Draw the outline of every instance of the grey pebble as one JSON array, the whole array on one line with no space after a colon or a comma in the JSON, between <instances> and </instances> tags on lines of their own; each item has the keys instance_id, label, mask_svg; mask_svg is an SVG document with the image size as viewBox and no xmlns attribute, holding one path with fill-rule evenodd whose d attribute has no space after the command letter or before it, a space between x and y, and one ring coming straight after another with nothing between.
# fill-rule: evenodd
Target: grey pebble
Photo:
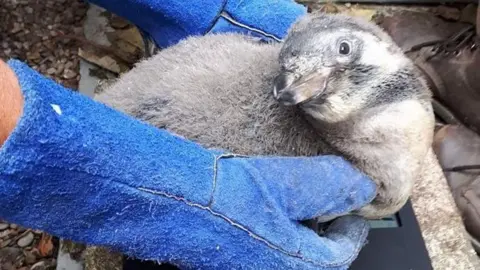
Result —
<instances>
[{"instance_id":1,"label":"grey pebble","mask_svg":"<svg viewBox=\"0 0 480 270\"><path fill-rule=\"evenodd\" d=\"M33 265L32 266L30 269L31 270L45 270L47 268L46 265L45 261L42 261L38 262Z\"/></svg>"},{"instance_id":2,"label":"grey pebble","mask_svg":"<svg viewBox=\"0 0 480 270\"><path fill-rule=\"evenodd\" d=\"M25 262L28 264L32 264L36 262L37 258L37 256L31 251L26 251L25 254Z\"/></svg>"},{"instance_id":3,"label":"grey pebble","mask_svg":"<svg viewBox=\"0 0 480 270\"><path fill-rule=\"evenodd\" d=\"M25 11L30 14L32 14L34 10L32 9L34 8L29 7L25 7Z\"/></svg>"},{"instance_id":4,"label":"grey pebble","mask_svg":"<svg viewBox=\"0 0 480 270\"><path fill-rule=\"evenodd\" d=\"M4 230L8 228L9 228L10 225L5 223L0 223L0 231Z\"/></svg>"},{"instance_id":5,"label":"grey pebble","mask_svg":"<svg viewBox=\"0 0 480 270\"><path fill-rule=\"evenodd\" d=\"M5 247L9 245L12 241L12 239L8 239L0 241L0 249Z\"/></svg>"},{"instance_id":6,"label":"grey pebble","mask_svg":"<svg viewBox=\"0 0 480 270\"><path fill-rule=\"evenodd\" d=\"M69 69L67 69L64 71L63 78L67 79L71 79L76 77L77 73L76 73L73 71Z\"/></svg>"},{"instance_id":7,"label":"grey pebble","mask_svg":"<svg viewBox=\"0 0 480 270\"><path fill-rule=\"evenodd\" d=\"M17 245L22 248L25 247L29 246L33 241L34 239L34 234L32 232L28 232L27 234L23 236L17 241Z\"/></svg>"},{"instance_id":8,"label":"grey pebble","mask_svg":"<svg viewBox=\"0 0 480 270\"><path fill-rule=\"evenodd\" d=\"M52 67L52 68L47 69L47 74L51 75L54 74L55 74L56 70L56 69Z\"/></svg>"},{"instance_id":9,"label":"grey pebble","mask_svg":"<svg viewBox=\"0 0 480 270\"><path fill-rule=\"evenodd\" d=\"M0 238L6 238L12 235L12 230L2 230L4 231L0 231Z\"/></svg>"}]
</instances>

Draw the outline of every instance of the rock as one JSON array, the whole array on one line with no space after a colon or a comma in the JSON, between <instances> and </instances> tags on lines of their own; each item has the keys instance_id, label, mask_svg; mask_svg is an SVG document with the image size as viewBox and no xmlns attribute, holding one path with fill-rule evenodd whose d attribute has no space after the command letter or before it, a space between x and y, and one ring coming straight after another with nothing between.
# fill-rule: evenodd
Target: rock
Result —
<instances>
[{"instance_id":1,"label":"rock","mask_svg":"<svg viewBox=\"0 0 480 270\"><path fill-rule=\"evenodd\" d=\"M74 63L70 61L71 62L67 62L65 65L65 68L68 69L72 68L74 65Z\"/></svg>"},{"instance_id":2,"label":"rock","mask_svg":"<svg viewBox=\"0 0 480 270\"><path fill-rule=\"evenodd\" d=\"M30 264L34 264L37 260L37 256L31 251L26 251L25 253L24 251L25 259L25 263Z\"/></svg>"},{"instance_id":3,"label":"rock","mask_svg":"<svg viewBox=\"0 0 480 270\"><path fill-rule=\"evenodd\" d=\"M25 6L25 11L30 14L32 14L34 10L33 9L32 7L27 6L26 8Z\"/></svg>"},{"instance_id":4,"label":"rock","mask_svg":"<svg viewBox=\"0 0 480 270\"><path fill-rule=\"evenodd\" d=\"M54 267L56 264L56 260L52 258L52 259L43 260L39 262L38 262L31 266L30 270L48 270L52 269L54 270L56 268Z\"/></svg>"},{"instance_id":5,"label":"rock","mask_svg":"<svg viewBox=\"0 0 480 270\"><path fill-rule=\"evenodd\" d=\"M62 74L64 70L64 67L62 66L57 66L56 70L55 75L58 76Z\"/></svg>"},{"instance_id":6,"label":"rock","mask_svg":"<svg viewBox=\"0 0 480 270\"><path fill-rule=\"evenodd\" d=\"M13 28L9 31L13 34L15 34L21 31L22 29L21 24L17 22L14 22L13 24Z\"/></svg>"},{"instance_id":7,"label":"rock","mask_svg":"<svg viewBox=\"0 0 480 270\"><path fill-rule=\"evenodd\" d=\"M4 223L0 223L0 231L4 230L8 228L9 228L9 224Z\"/></svg>"},{"instance_id":8,"label":"rock","mask_svg":"<svg viewBox=\"0 0 480 270\"><path fill-rule=\"evenodd\" d=\"M14 224L10 224L10 228L13 229L18 229L18 225Z\"/></svg>"},{"instance_id":9,"label":"rock","mask_svg":"<svg viewBox=\"0 0 480 270\"><path fill-rule=\"evenodd\" d=\"M41 261L36 263L29 269L32 270L45 270L47 269L47 265L46 265L45 261Z\"/></svg>"},{"instance_id":10,"label":"rock","mask_svg":"<svg viewBox=\"0 0 480 270\"><path fill-rule=\"evenodd\" d=\"M10 238L12 234L12 230L2 230L4 231L0 231L0 238Z\"/></svg>"},{"instance_id":11,"label":"rock","mask_svg":"<svg viewBox=\"0 0 480 270\"><path fill-rule=\"evenodd\" d=\"M18 49L22 49L23 48L23 44L19 42L14 42L14 46Z\"/></svg>"},{"instance_id":12,"label":"rock","mask_svg":"<svg viewBox=\"0 0 480 270\"><path fill-rule=\"evenodd\" d=\"M56 61L56 58L54 56L50 55L45 58L48 59L48 61L52 62L52 63ZM42 232L40 231L39 231L36 230L33 232L38 234Z\"/></svg>"},{"instance_id":13,"label":"rock","mask_svg":"<svg viewBox=\"0 0 480 270\"><path fill-rule=\"evenodd\" d=\"M70 69L67 69L64 71L63 78L67 79L71 79L76 77L77 75L78 74Z\"/></svg>"},{"instance_id":14,"label":"rock","mask_svg":"<svg viewBox=\"0 0 480 270\"><path fill-rule=\"evenodd\" d=\"M53 68L48 68L47 70L47 74L52 75L56 73L56 69L52 67Z\"/></svg>"},{"instance_id":15,"label":"rock","mask_svg":"<svg viewBox=\"0 0 480 270\"><path fill-rule=\"evenodd\" d=\"M10 245L10 243L14 240L10 239L6 239L4 240L0 240L0 249L1 249L9 245Z\"/></svg>"},{"instance_id":16,"label":"rock","mask_svg":"<svg viewBox=\"0 0 480 270\"><path fill-rule=\"evenodd\" d=\"M27 59L31 60L31 61L35 60L40 59L41 56L39 52L34 52L30 54L27 54Z\"/></svg>"},{"instance_id":17,"label":"rock","mask_svg":"<svg viewBox=\"0 0 480 270\"><path fill-rule=\"evenodd\" d=\"M60 62L56 64L56 68L57 70L61 70L63 73L63 71L65 68L65 64Z\"/></svg>"},{"instance_id":18,"label":"rock","mask_svg":"<svg viewBox=\"0 0 480 270\"><path fill-rule=\"evenodd\" d=\"M37 248L32 248L32 250L30 252L37 257L37 258L42 257L42 256Z\"/></svg>"},{"instance_id":19,"label":"rock","mask_svg":"<svg viewBox=\"0 0 480 270\"><path fill-rule=\"evenodd\" d=\"M30 231L24 235L19 239L17 240L17 244L18 246L23 248L28 246L32 243L34 239L34 234Z\"/></svg>"}]
</instances>

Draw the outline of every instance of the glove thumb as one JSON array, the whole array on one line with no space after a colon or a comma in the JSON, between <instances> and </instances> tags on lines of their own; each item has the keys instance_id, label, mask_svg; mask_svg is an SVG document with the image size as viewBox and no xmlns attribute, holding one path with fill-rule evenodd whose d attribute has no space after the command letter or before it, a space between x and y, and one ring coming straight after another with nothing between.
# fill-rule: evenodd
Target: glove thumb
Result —
<instances>
[{"instance_id":1,"label":"glove thumb","mask_svg":"<svg viewBox=\"0 0 480 270\"><path fill-rule=\"evenodd\" d=\"M279 202L292 220L304 220L319 217L344 215L371 202L376 194L376 185L371 179L362 173L341 157L335 156L320 156L316 157L296 157L262 158L251 160L256 168L261 168L261 178L266 182L271 194L275 194Z\"/></svg>"}]
</instances>

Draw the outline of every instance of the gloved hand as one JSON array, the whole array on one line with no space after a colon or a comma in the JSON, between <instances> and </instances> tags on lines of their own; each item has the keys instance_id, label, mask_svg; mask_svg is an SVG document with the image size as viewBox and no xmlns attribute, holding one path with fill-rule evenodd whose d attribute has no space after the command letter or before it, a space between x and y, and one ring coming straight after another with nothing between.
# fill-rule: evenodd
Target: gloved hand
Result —
<instances>
[{"instance_id":1,"label":"gloved hand","mask_svg":"<svg viewBox=\"0 0 480 270\"><path fill-rule=\"evenodd\" d=\"M17 74L25 99L24 113L16 128L0 150L0 217L9 221L76 241L96 245L104 245L134 257L171 263L187 269L346 269L364 244L368 229L366 222L362 218L351 216L340 218L331 225L324 236L320 237L297 221L325 215L336 215L357 209L371 201L375 194L375 184L341 158L332 156L310 157L240 157L202 148L196 144L133 119L79 94L64 89L15 60L8 63Z\"/></svg>"},{"instance_id":2,"label":"gloved hand","mask_svg":"<svg viewBox=\"0 0 480 270\"><path fill-rule=\"evenodd\" d=\"M89 2L96 4L114 13L127 19L149 35L155 42L157 46L164 48L174 44L188 36L197 35L204 35L208 33L233 32L249 34L265 41L279 41L283 39L293 22L306 13L306 8L292 0L167 0L89 0Z\"/></svg>"}]
</instances>

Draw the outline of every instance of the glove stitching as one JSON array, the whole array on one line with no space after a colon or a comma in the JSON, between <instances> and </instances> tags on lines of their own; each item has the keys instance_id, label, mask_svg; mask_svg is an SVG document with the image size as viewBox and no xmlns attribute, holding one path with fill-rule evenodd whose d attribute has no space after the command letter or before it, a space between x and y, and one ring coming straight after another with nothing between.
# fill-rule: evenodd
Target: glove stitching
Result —
<instances>
[{"instance_id":1,"label":"glove stitching","mask_svg":"<svg viewBox=\"0 0 480 270\"><path fill-rule=\"evenodd\" d=\"M214 173L212 187L212 192L209 201L207 205L209 208L213 204L215 192L216 191L217 179L217 175L218 163L219 159L224 158L244 157L248 157L246 156L245 156L237 154L223 154L219 155L215 155L214 169L213 167Z\"/></svg>"},{"instance_id":2,"label":"glove stitching","mask_svg":"<svg viewBox=\"0 0 480 270\"><path fill-rule=\"evenodd\" d=\"M227 0L223 0L222 5L221 5L219 10L217 14L214 18L211 24L207 29L204 34L204 35L208 34L212 31L214 27L217 23L221 16L228 2Z\"/></svg>"},{"instance_id":3,"label":"glove stitching","mask_svg":"<svg viewBox=\"0 0 480 270\"><path fill-rule=\"evenodd\" d=\"M282 42L282 39L272 34L269 34L266 32L257 28L252 27L245 24L241 23L237 20L230 14L226 11L224 9L221 13L221 17L233 24L237 26L241 27L265 36L270 38L273 39L278 42Z\"/></svg>"},{"instance_id":4,"label":"glove stitching","mask_svg":"<svg viewBox=\"0 0 480 270\"><path fill-rule=\"evenodd\" d=\"M136 188L135 187L131 187L151 194L158 195L185 203L189 206L195 207L207 211L214 216L218 217L226 221L231 225L243 231L248 233L249 236L265 244L270 248L278 251L288 256L294 257L300 259L305 262L310 263L316 266L327 267L331 267L342 266L351 263L362 246L361 243L357 244L352 255L347 258L343 261L334 263L320 263L304 257L300 254L291 253L279 247L267 240L262 237L251 231L246 227L241 224L236 222L230 218L221 213L216 212L208 206L204 206L200 204L191 202L183 197L177 196L161 191L154 190L140 187ZM363 226L362 232L360 234L362 239L368 231L368 226Z\"/></svg>"},{"instance_id":5,"label":"glove stitching","mask_svg":"<svg viewBox=\"0 0 480 270\"><path fill-rule=\"evenodd\" d=\"M57 165L46 165L44 166L65 170L76 171L82 173L98 176L109 180L117 184L141 191L171 199L184 203L189 206L207 211L214 216L223 219L231 225L247 233L250 237L263 243L268 247L284 254L301 260L307 263L309 263L315 266L326 267L334 267L343 266L351 263L359 252L363 245L359 242L357 242L350 256L341 261L333 263L322 263L303 257L303 255L296 253L292 253L285 250L253 232L245 226L237 222L225 215L211 209L210 205L206 206L192 202L180 196L178 196L165 192L142 187L137 187L121 182L110 177L97 172L92 173L77 169L71 168L68 169ZM233 154L223 154L216 157L215 168L219 159L224 158L241 157L248 158L248 156ZM359 238L364 238L368 231L369 227L364 225ZM214 175L216 177L216 171Z\"/></svg>"}]
</instances>

